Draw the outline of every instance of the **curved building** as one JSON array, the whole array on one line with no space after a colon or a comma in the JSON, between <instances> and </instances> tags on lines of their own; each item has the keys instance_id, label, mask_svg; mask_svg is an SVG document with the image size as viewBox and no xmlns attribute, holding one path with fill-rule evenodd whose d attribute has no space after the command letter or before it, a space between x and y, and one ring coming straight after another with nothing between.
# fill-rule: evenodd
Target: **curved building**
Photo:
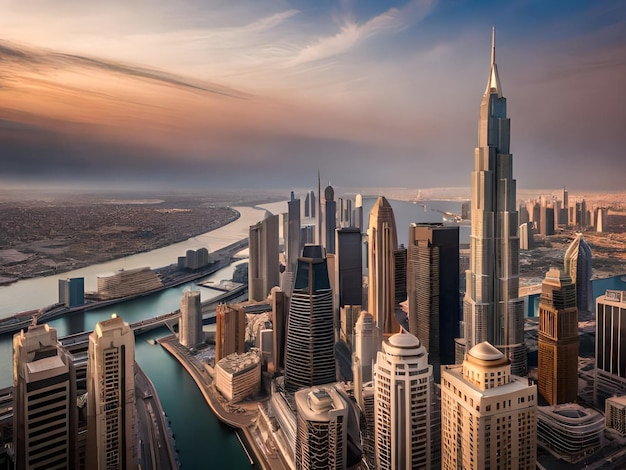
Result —
<instances>
[{"instance_id":1,"label":"curved building","mask_svg":"<svg viewBox=\"0 0 626 470\"><path fill-rule=\"evenodd\" d=\"M374 371L375 401L375 415L376 469L431 469L431 398L432 366L428 364L428 356L426 350L417 337L409 333L396 333L382 343L382 351L378 352L377 360Z\"/></svg>"},{"instance_id":2,"label":"curved building","mask_svg":"<svg viewBox=\"0 0 626 470\"><path fill-rule=\"evenodd\" d=\"M519 257L518 214L516 206L516 181L513 177L513 160L510 151L510 120L507 116L507 102L503 94L495 58L495 27L492 33L491 67L487 85L480 107L478 145L475 151L475 166L472 175L472 192L470 254L470 267L466 274L466 290L464 305L465 336L468 350L484 341L488 341L504 353L511 361L512 372L517 375L527 375L527 360L524 339L524 312L523 299L519 298Z\"/></svg>"},{"instance_id":3,"label":"curved building","mask_svg":"<svg viewBox=\"0 0 626 470\"><path fill-rule=\"evenodd\" d=\"M547 450L559 459L572 463L576 463L591 455L602 447L605 424L604 418L598 411L588 408L584 408L577 404L571 403L565 405L538 407L537 412L537 442L539 446Z\"/></svg>"},{"instance_id":4,"label":"curved building","mask_svg":"<svg viewBox=\"0 0 626 470\"><path fill-rule=\"evenodd\" d=\"M564 265L565 273L570 276L576 287L577 305L579 312L594 312L594 301L591 281L592 271L592 255L590 247L584 239L581 233L577 233L575 239L569 246L564 256Z\"/></svg>"},{"instance_id":5,"label":"curved building","mask_svg":"<svg viewBox=\"0 0 626 470\"><path fill-rule=\"evenodd\" d=\"M285 387L287 391L294 392L302 388L336 382L334 338L335 340L333 301L326 260L323 256L321 247L316 245L304 245L303 257L299 258L294 287L290 302L286 341L285 376Z\"/></svg>"},{"instance_id":6,"label":"curved building","mask_svg":"<svg viewBox=\"0 0 626 470\"><path fill-rule=\"evenodd\" d=\"M394 252L398 247L395 217L391 206L384 196L380 196L372 207L369 218L368 239L368 309L375 318L381 336L379 342L379 346L382 341L382 335L397 333L399 329L399 325L395 319L395 263Z\"/></svg>"}]
</instances>

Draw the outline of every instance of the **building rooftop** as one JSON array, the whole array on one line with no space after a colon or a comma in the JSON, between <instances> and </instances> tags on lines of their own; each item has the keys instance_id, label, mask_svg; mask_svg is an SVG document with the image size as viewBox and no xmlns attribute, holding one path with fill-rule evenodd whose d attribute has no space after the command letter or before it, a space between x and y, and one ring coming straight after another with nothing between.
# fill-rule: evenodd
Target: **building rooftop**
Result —
<instances>
[{"instance_id":1,"label":"building rooftop","mask_svg":"<svg viewBox=\"0 0 626 470\"><path fill-rule=\"evenodd\" d=\"M227 373L234 374L248 370L257 366L260 360L258 355L254 352L250 352L242 354L234 353L221 359L216 365L220 367Z\"/></svg>"}]
</instances>

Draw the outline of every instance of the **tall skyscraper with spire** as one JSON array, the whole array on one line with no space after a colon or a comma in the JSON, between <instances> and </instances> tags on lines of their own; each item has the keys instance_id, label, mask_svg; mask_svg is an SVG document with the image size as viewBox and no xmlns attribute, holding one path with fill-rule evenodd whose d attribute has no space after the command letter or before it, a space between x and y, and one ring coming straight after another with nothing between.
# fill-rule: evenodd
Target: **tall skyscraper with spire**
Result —
<instances>
[{"instance_id":1,"label":"tall skyscraper with spire","mask_svg":"<svg viewBox=\"0 0 626 470\"><path fill-rule=\"evenodd\" d=\"M524 314L523 299L519 298L519 257L518 214L516 208L516 182L512 174L513 164L510 149L510 122L506 110L506 99L503 95L495 59L495 27L492 32L492 44L491 65L487 86L481 102L478 138L478 145L475 151L475 167L472 173L472 197L470 251L470 268L466 274L466 293L464 301L464 319L467 350L484 341L488 341L502 351L511 362L512 373L516 375L527 375L526 349L524 342Z\"/></svg>"}]
</instances>

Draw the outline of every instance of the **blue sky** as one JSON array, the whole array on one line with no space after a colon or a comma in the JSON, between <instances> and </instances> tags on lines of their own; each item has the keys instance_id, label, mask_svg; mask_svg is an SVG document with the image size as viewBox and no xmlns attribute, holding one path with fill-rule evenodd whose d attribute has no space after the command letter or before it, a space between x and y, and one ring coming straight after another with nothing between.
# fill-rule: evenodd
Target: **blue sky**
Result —
<instances>
[{"instance_id":1,"label":"blue sky","mask_svg":"<svg viewBox=\"0 0 626 470\"><path fill-rule=\"evenodd\" d=\"M476 142L478 109L489 71L491 25L497 26L497 62L512 124L512 149L518 188L624 189L623 177L613 169L624 160L626 111L626 7L621 2L545 1L290 1L268 0L167 2L162 0L91 2L70 0L51 2L0 0L0 162L4 184L28 180L154 183L214 187L224 186L300 188L313 185L318 171L338 186L401 186L405 187L468 186Z\"/></svg>"}]
</instances>

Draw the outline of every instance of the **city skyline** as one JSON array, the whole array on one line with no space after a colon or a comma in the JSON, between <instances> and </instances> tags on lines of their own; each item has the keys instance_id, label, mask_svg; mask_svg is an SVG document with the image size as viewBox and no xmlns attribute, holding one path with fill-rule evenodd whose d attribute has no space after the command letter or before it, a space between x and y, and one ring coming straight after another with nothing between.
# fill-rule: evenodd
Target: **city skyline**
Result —
<instances>
[{"instance_id":1,"label":"city skyline","mask_svg":"<svg viewBox=\"0 0 626 470\"><path fill-rule=\"evenodd\" d=\"M520 188L552 187L563 163L580 170L567 176L567 187L579 189L602 186L608 190L620 188L620 179L610 168L619 161L624 142L619 126L625 120L622 88L625 8L616 2L599 6L577 3L541 5L445 3L432 1L339 3L279 2L266 1L234 6L223 3L204 5L194 2L175 8L164 3L96 6L71 3L55 9L26 2L11 5L1 19L0 56L4 64L0 90L0 155L6 181L109 181L119 184L165 180L170 184L225 185L234 177L241 186L259 187L277 183L275 166L289 163L291 184L304 185L320 167L343 178L342 185L466 186L472 163L471 152L475 141L476 91L482 88L487 57L484 46L491 24L498 27L506 96L511 99L515 139L511 142ZM355 164L369 171L353 171ZM537 103L547 103L537 114Z\"/></svg>"}]
</instances>

